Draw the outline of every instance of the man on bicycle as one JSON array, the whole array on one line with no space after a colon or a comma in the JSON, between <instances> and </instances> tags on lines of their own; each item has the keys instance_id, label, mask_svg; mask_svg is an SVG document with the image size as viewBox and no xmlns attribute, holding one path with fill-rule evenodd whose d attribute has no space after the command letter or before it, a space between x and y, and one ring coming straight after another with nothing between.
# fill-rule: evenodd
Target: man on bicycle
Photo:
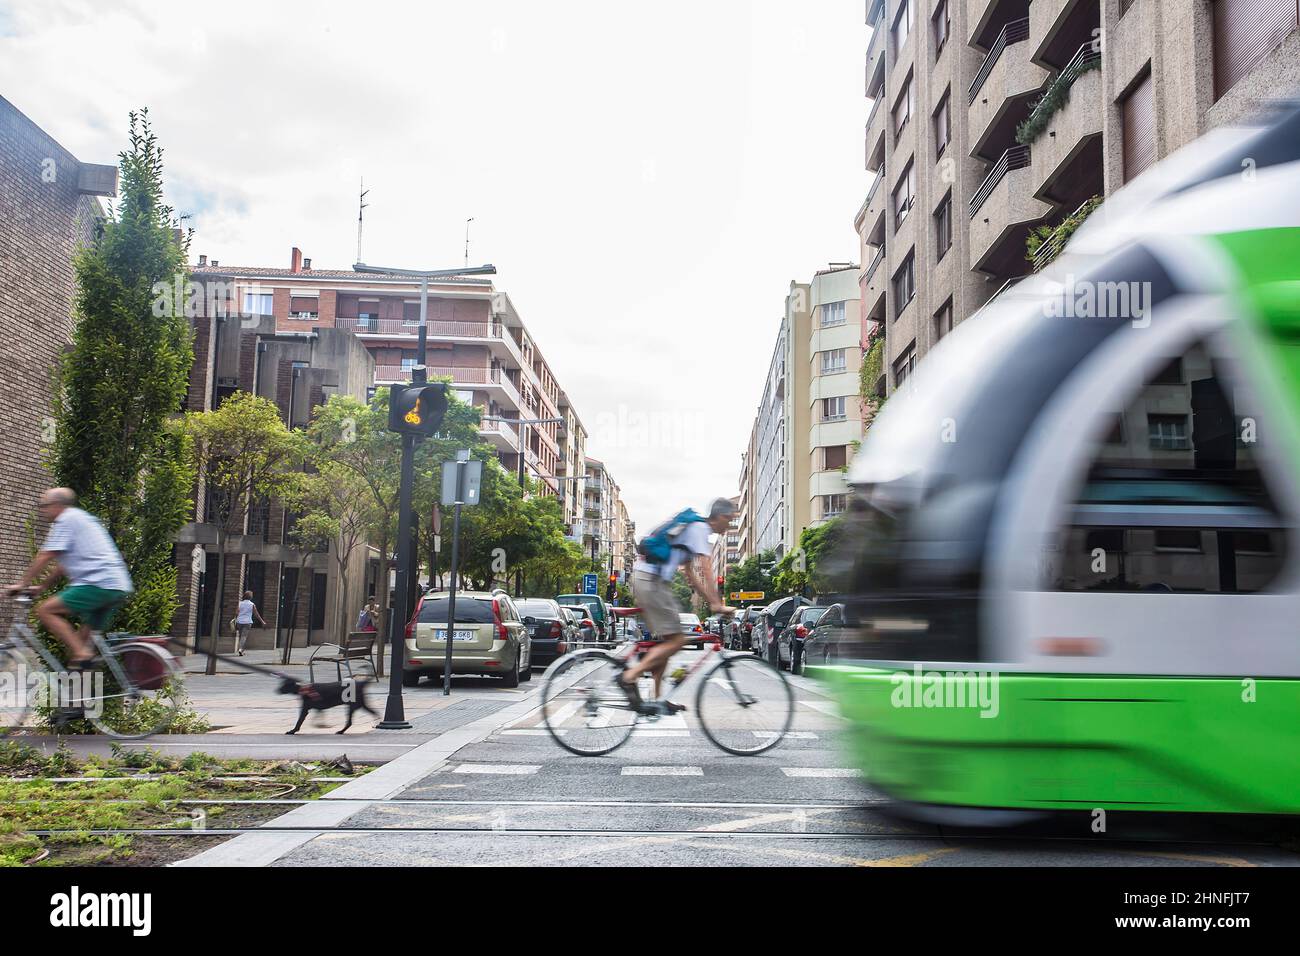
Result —
<instances>
[{"instance_id":1,"label":"man on bicycle","mask_svg":"<svg viewBox=\"0 0 1300 956\"><path fill-rule=\"evenodd\" d=\"M653 676L656 697L661 697L662 678L669 660L688 640L682 629L679 606L669 584L679 567L694 591L704 597L713 613L730 614L735 611L724 604L718 591L711 561L710 532L725 533L736 510L730 499L718 498L712 504L707 518L687 524L674 540L668 559L659 564L639 559L634 566L633 589L645 626L659 643L640 660L629 665L616 679L631 703L639 708L641 701L636 686L637 677L648 670ZM677 711L684 710L684 705L669 703L668 708Z\"/></svg>"},{"instance_id":2,"label":"man on bicycle","mask_svg":"<svg viewBox=\"0 0 1300 956\"><path fill-rule=\"evenodd\" d=\"M52 522L49 533L41 549L19 582L5 589L11 594L34 589L48 567L52 569L51 579L60 572L69 581L62 591L37 605L36 612L41 624L68 648L70 669L84 669L93 659L90 631L103 629L114 612L132 593L133 587L126 565L111 537L96 518L76 506L77 497L70 488L53 488L42 494L37 505L41 515ZM74 615L81 621L80 629L74 628L71 619Z\"/></svg>"}]
</instances>

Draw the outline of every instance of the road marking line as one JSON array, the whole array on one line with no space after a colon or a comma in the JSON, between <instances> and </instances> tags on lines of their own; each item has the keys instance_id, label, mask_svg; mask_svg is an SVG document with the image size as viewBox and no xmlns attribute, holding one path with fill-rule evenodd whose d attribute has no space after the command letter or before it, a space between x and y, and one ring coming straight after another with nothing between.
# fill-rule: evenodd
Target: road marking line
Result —
<instances>
[{"instance_id":1,"label":"road marking line","mask_svg":"<svg viewBox=\"0 0 1300 956\"><path fill-rule=\"evenodd\" d=\"M790 822L796 825L795 832L803 832L798 825L805 824L809 816L820 816L833 811L824 809L808 811L802 808L798 808L789 812L767 814L723 822L694 828L701 832L734 832L752 827L781 822Z\"/></svg>"},{"instance_id":2,"label":"road marking line","mask_svg":"<svg viewBox=\"0 0 1300 956\"><path fill-rule=\"evenodd\" d=\"M509 775L525 775L538 773L540 765L485 764L484 764L461 764L451 772L459 774L486 774Z\"/></svg>"},{"instance_id":3,"label":"road marking line","mask_svg":"<svg viewBox=\"0 0 1300 956\"><path fill-rule=\"evenodd\" d=\"M1232 867L1257 867L1257 864L1238 857L1231 857L1156 851L1128 850L1121 850L1120 852L1138 856L1157 857L1183 861L1209 863Z\"/></svg>"},{"instance_id":4,"label":"road marking line","mask_svg":"<svg viewBox=\"0 0 1300 956\"><path fill-rule=\"evenodd\" d=\"M520 729L508 729L499 731L499 735L534 736L550 736L552 732L544 728L524 728ZM555 731L562 736L570 731L566 728Z\"/></svg>"},{"instance_id":5,"label":"road marking line","mask_svg":"<svg viewBox=\"0 0 1300 956\"><path fill-rule=\"evenodd\" d=\"M809 739L814 740L819 739L817 733L807 732L798 732L792 731L784 733L784 737L788 739ZM753 731L754 736L761 739L772 739L782 735L776 732L770 731Z\"/></svg>"},{"instance_id":6,"label":"road marking line","mask_svg":"<svg viewBox=\"0 0 1300 956\"><path fill-rule=\"evenodd\" d=\"M633 737L648 737L657 738L661 737L680 738L690 738L692 733L688 730L635 729L632 734Z\"/></svg>"},{"instance_id":7,"label":"road marking line","mask_svg":"<svg viewBox=\"0 0 1300 956\"><path fill-rule=\"evenodd\" d=\"M703 776L702 767L694 766L624 766L621 771L621 775L628 776Z\"/></svg>"},{"instance_id":8,"label":"road marking line","mask_svg":"<svg viewBox=\"0 0 1300 956\"><path fill-rule=\"evenodd\" d=\"M848 778L861 776L860 771L847 768L779 768L786 776L794 778Z\"/></svg>"},{"instance_id":9,"label":"road marking line","mask_svg":"<svg viewBox=\"0 0 1300 956\"><path fill-rule=\"evenodd\" d=\"M800 699L797 702L802 705L808 707L826 715L838 718L842 717L838 707L832 703L817 702Z\"/></svg>"}]
</instances>

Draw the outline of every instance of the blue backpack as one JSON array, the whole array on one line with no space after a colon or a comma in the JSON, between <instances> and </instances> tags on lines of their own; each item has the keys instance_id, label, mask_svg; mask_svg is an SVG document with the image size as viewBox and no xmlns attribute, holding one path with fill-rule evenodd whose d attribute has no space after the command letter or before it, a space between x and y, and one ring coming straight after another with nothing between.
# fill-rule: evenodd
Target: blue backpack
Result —
<instances>
[{"instance_id":1,"label":"blue backpack","mask_svg":"<svg viewBox=\"0 0 1300 956\"><path fill-rule=\"evenodd\" d=\"M707 520L692 509L687 508L668 521L657 527L637 544L637 551L648 563L662 565L670 558L673 548L678 547L677 540L689 525Z\"/></svg>"}]
</instances>

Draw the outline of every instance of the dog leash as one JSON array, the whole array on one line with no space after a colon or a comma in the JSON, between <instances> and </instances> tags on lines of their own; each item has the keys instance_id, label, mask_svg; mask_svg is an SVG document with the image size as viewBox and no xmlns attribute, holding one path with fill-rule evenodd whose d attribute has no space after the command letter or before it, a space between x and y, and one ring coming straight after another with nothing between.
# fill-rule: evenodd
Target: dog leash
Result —
<instances>
[{"instance_id":1,"label":"dog leash","mask_svg":"<svg viewBox=\"0 0 1300 956\"><path fill-rule=\"evenodd\" d=\"M298 680L291 675L281 671L249 663L238 659L212 652L204 652L196 650L193 652L206 657L210 656L227 664L246 670L267 675L283 680ZM166 636L167 643L188 650L188 646L179 639Z\"/></svg>"}]
</instances>

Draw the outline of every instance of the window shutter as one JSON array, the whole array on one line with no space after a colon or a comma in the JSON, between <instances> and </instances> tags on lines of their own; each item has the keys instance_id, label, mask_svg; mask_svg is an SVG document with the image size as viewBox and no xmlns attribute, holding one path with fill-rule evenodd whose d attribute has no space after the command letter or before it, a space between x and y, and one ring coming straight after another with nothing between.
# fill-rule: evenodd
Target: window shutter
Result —
<instances>
[{"instance_id":1,"label":"window shutter","mask_svg":"<svg viewBox=\"0 0 1300 956\"><path fill-rule=\"evenodd\" d=\"M1123 155L1124 181L1129 182L1154 162L1156 153L1155 116L1152 79L1149 72L1123 101L1122 111L1123 121Z\"/></svg>"},{"instance_id":2,"label":"window shutter","mask_svg":"<svg viewBox=\"0 0 1300 956\"><path fill-rule=\"evenodd\" d=\"M1297 27L1298 8L1296 0L1213 0L1213 23L1215 98L1220 98L1250 71Z\"/></svg>"},{"instance_id":3,"label":"window shutter","mask_svg":"<svg viewBox=\"0 0 1300 956\"><path fill-rule=\"evenodd\" d=\"M315 297L305 297L295 296L291 298L290 312L317 312L319 309L319 299Z\"/></svg>"}]
</instances>

